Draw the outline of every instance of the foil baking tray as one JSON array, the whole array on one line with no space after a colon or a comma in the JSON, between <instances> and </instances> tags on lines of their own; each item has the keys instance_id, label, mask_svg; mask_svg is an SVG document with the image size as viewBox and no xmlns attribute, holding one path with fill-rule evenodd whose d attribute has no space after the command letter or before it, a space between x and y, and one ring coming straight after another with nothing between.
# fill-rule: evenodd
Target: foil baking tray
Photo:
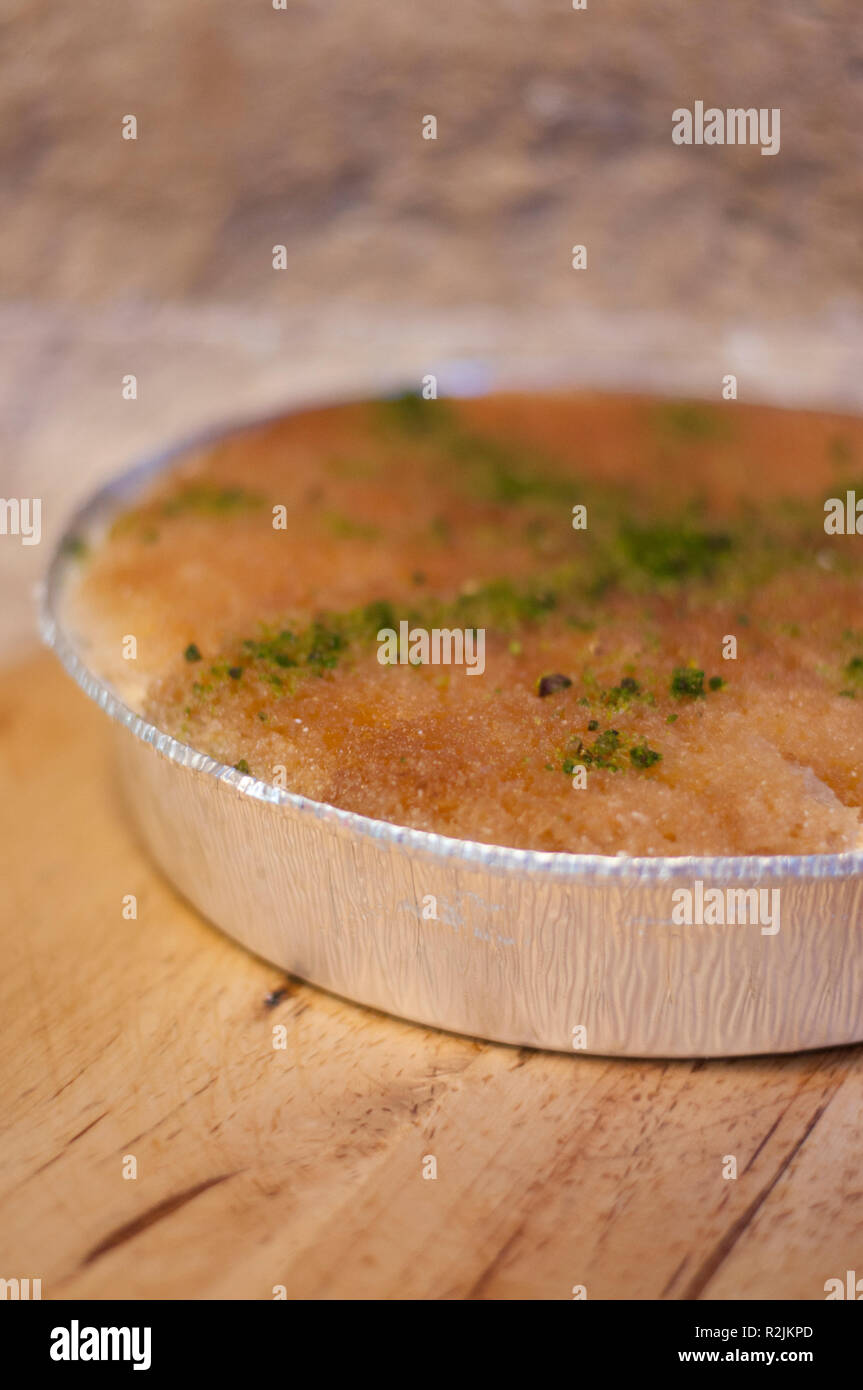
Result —
<instances>
[{"instance_id":1,"label":"foil baking tray","mask_svg":"<svg viewBox=\"0 0 863 1390\"><path fill-rule=\"evenodd\" d=\"M582 1053L647 1057L702 1057L784 1052L863 1041L863 851L804 856L631 858L511 849L400 827L316 802L245 775L174 739L139 716L89 667L63 617L63 593L73 562L70 541L93 532L180 457L261 420L198 436L130 470L95 493L72 517L51 561L38 601L41 636L79 686L105 713L113 730L119 773L129 813L154 860L183 896L204 916L247 948L287 972L353 1001L423 1024L504 1043ZM780 930L748 921L720 924L696 909L691 926L678 921L681 889L697 907L714 889L742 906L741 893L779 891Z\"/></svg>"}]
</instances>

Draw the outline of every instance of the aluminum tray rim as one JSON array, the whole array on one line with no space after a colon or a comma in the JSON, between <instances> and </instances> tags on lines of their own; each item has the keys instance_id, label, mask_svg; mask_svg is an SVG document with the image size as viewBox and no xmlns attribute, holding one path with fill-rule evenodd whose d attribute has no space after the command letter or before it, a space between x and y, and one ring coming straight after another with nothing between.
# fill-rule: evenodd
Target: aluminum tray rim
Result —
<instances>
[{"instance_id":1,"label":"aluminum tray rim","mask_svg":"<svg viewBox=\"0 0 863 1390\"><path fill-rule=\"evenodd\" d=\"M114 721L175 764L231 786L239 795L275 806L289 807L302 816L328 823L334 830L412 852L420 857L480 870L567 881L624 880L629 883L644 883L688 875L713 882L735 882L778 879L842 879L863 874L863 849L811 855L727 855L640 856L585 854L572 851L541 851L461 839L376 819L298 794L245 774L174 738L135 712L104 679L91 670L61 618L59 608L65 578L72 563L70 543L130 498L173 462L222 438L271 424L293 413L351 401L347 394L338 400L308 401L299 406L232 420L195 432L129 466L96 489L72 513L54 547L43 581L36 586L37 624L40 637L82 691Z\"/></svg>"}]
</instances>

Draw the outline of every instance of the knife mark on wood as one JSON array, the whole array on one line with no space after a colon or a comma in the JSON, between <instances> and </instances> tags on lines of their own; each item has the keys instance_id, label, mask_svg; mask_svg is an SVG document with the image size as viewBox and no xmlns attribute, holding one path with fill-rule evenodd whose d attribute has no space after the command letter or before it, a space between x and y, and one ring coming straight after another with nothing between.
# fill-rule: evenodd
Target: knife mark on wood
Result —
<instances>
[{"instance_id":1,"label":"knife mark on wood","mask_svg":"<svg viewBox=\"0 0 863 1390\"><path fill-rule=\"evenodd\" d=\"M81 1262L82 1268L91 1264L107 1252L129 1241L148 1228L172 1214L206 1191L230 1179L243 1170L216 1175L161 1201L138 1216L118 1227L99 1242L86 1254Z\"/></svg>"},{"instance_id":2,"label":"knife mark on wood","mask_svg":"<svg viewBox=\"0 0 863 1390\"><path fill-rule=\"evenodd\" d=\"M77 1080L100 1058L106 1053L121 1036L120 1032L116 1032L99 1050L96 1054L92 1057L70 1078L57 1089L50 1098L54 1102L62 1093Z\"/></svg>"},{"instance_id":3,"label":"knife mark on wood","mask_svg":"<svg viewBox=\"0 0 863 1390\"><path fill-rule=\"evenodd\" d=\"M526 1217L512 1233L483 1272L464 1296L465 1301L480 1299L491 1282L504 1261L523 1233L526 1223Z\"/></svg>"},{"instance_id":4,"label":"knife mark on wood","mask_svg":"<svg viewBox=\"0 0 863 1390\"><path fill-rule=\"evenodd\" d=\"M218 1076L212 1076L209 1080L190 1094L164 1114L149 1127L127 1141L124 1147L129 1148L164 1123L179 1110L210 1088L217 1080Z\"/></svg>"},{"instance_id":5,"label":"knife mark on wood","mask_svg":"<svg viewBox=\"0 0 863 1390\"><path fill-rule=\"evenodd\" d=\"M788 1105L784 1107L764 1136L753 1153L743 1170L743 1176L748 1172L765 1146L773 1135L790 1107L791 1101Z\"/></svg>"},{"instance_id":6,"label":"knife mark on wood","mask_svg":"<svg viewBox=\"0 0 863 1390\"><path fill-rule=\"evenodd\" d=\"M689 1253L685 1254L659 1295L660 1299L666 1298L672 1288L683 1271L689 1259Z\"/></svg>"},{"instance_id":7,"label":"knife mark on wood","mask_svg":"<svg viewBox=\"0 0 863 1390\"><path fill-rule=\"evenodd\" d=\"M724 1235L697 1271L681 1296L682 1301L697 1300L727 1258L746 1229L788 1168L829 1106L829 1099L816 1109L799 1140L795 1143L782 1162L773 1177L757 1195L750 1205Z\"/></svg>"}]
</instances>

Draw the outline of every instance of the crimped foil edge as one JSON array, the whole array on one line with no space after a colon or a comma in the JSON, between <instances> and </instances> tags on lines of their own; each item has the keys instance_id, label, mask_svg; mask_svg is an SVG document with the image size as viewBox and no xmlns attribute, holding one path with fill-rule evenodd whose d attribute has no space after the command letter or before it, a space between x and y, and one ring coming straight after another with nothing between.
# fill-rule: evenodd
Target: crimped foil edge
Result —
<instances>
[{"instance_id":1,"label":"crimped foil edge","mask_svg":"<svg viewBox=\"0 0 863 1390\"><path fill-rule=\"evenodd\" d=\"M538 851L460 839L379 820L302 796L237 771L165 733L132 710L110 686L87 666L58 614L59 601L70 560L66 550L71 539L134 495L162 470L188 453L229 435L269 424L290 412L275 412L264 416L208 428L136 464L102 485L74 511L55 547L44 579L37 587L38 628L43 643L53 651L74 681L106 714L160 754L192 772L217 779L233 787L240 795L275 805L285 805L325 823L335 832L399 846L422 858L500 873L574 881L624 880L636 884L689 874L716 883L752 882L781 878L832 879L863 875L863 849L830 854L749 856L611 856L562 851ZM313 403L301 406L302 411L315 407Z\"/></svg>"}]
</instances>

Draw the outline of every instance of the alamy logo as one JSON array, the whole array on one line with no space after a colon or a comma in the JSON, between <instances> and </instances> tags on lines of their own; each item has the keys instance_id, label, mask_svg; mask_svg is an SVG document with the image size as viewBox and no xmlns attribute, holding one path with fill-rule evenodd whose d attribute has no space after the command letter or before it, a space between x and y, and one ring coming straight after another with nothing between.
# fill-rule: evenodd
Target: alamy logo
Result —
<instances>
[{"instance_id":1,"label":"alamy logo","mask_svg":"<svg viewBox=\"0 0 863 1390\"><path fill-rule=\"evenodd\" d=\"M381 665L403 664L422 665L467 665L467 675L483 674L485 667L485 629L432 629L410 628L408 621L400 621L398 634L393 628L383 628L376 633L379 646L377 658Z\"/></svg>"},{"instance_id":2,"label":"alamy logo","mask_svg":"<svg viewBox=\"0 0 863 1390\"><path fill-rule=\"evenodd\" d=\"M42 1300L42 1278L24 1278L20 1279L14 1278L8 1279L2 1278L0 1282L0 1298L7 1300Z\"/></svg>"},{"instance_id":3,"label":"alamy logo","mask_svg":"<svg viewBox=\"0 0 863 1390\"><path fill-rule=\"evenodd\" d=\"M776 155L780 148L780 109L706 108L701 100L694 102L694 111L684 108L676 108L672 114L672 139L675 144L718 145L761 144L761 155Z\"/></svg>"},{"instance_id":4,"label":"alamy logo","mask_svg":"<svg viewBox=\"0 0 863 1390\"><path fill-rule=\"evenodd\" d=\"M692 891L683 887L672 892L673 907L671 917L675 925L761 925L761 935L774 935L780 931L780 889L705 888L703 880L695 880Z\"/></svg>"},{"instance_id":5,"label":"alamy logo","mask_svg":"<svg viewBox=\"0 0 863 1390\"><path fill-rule=\"evenodd\" d=\"M132 1361L134 1370L149 1370L151 1363L151 1328L108 1327L80 1326L79 1321L73 1319L69 1328L60 1326L52 1328L50 1354L54 1361Z\"/></svg>"},{"instance_id":6,"label":"alamy logo","mask_svg":"<svg viewBox=\"0 0 863 1390\"><path fill-rule=\"evenodd\" d=\"M844 1300L863 1301L863 1278L857 1280L856 1271L847 1269L844 1282L841 1278L830 1278L823 1285L827 1301L836 1300Z\"/></svg>"},{"instance_id":7,"label":"alamy logo","mask_svg":"<svg viewBox=\"0 0 863 1390\"><path fill-rule=\"evenodd\" d=\"M38 545L41 540L41 498L0 498L0 535L18 535L24 545Z\"/></svg>"},{"instance_id":8,"label":"alamy logo","mask_svg":"<svg viewBox=\"0 0 863 1390\"><path fill-rule=\"evenodd\" d=\"M863 534L863 496L859 500L855 491L850 490L845 493L845 498L830 498L825 501L824 506L825 515L824 526L825 533L830 535L841 534Z\"/></svg>"}]
</instances>

